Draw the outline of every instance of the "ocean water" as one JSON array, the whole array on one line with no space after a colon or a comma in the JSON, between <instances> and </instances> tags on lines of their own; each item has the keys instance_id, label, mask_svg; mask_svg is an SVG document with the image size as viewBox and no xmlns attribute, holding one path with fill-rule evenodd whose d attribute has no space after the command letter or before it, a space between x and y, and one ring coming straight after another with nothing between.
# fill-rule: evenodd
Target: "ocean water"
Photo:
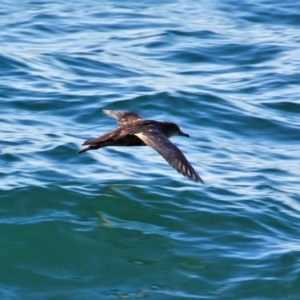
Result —
<instances>
[{"instance_id":1,"label":"ocean water","mask_svg":"<svg viewBox=\"0 0 300 300\"><path fill-rule=\"evenodd\" d=\"M134 1L59 1L26 0L18 2L0 0L0 129L1 144L0 156L0 299L8 300L33 299L215 299L300 299L300 148L300 13L298 1L233 0L195 1L190 0ZM109 148L77 154L84 140L98 136L114 128L117 122L102 113L102 109L134 111L145 118L174 121L191 138L175 137L171 140L180 148L206 183L194 183L176 172L151 147Z\"/></svg>"}]
</instances>

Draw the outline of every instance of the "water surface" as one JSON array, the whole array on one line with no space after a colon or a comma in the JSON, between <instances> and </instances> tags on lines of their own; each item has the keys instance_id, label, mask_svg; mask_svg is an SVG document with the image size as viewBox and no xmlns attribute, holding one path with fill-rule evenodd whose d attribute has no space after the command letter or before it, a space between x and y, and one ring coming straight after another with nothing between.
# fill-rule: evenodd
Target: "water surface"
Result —
<instances>
[{"instance_id":1,"label":"water surface","mask_svg":"<svg viewBox=\"0 0 300 300\"><path fill-rule=\"evenodd\" d=\"M179 1L87 1L75 3L26 0L16 4L6 1L0 3L1 146L0 217L0 299L298 299L300 292L299 214L300 210L299 183L300 89L299 82L300 50L298 4L292 1L277 3L266 1ZM151 148L109 148L77 155L81 142L115 128L116 122L102 113L102 109L131 110L146 118L176 122L191 138L175 137L171 140L180 148L206 183L202 185L188 180L174 170Z\"/></svg>"}]
</instances>

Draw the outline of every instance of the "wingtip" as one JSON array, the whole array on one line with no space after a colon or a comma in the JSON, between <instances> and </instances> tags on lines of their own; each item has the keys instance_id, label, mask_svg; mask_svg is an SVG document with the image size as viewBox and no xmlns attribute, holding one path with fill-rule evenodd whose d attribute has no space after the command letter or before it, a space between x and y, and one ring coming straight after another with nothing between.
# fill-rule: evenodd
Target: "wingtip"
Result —
<instances>
[{"instance_id":1,"label":"wingtip","mask_svg":"<svg viewBox=\"0 0 300 300\"><path fill-rule=\"evenodd\" d=\"M205 183L202 179L201 177L200 180L197 181L203 184L205 184Z\"/></svg>"},{"instance_id":2,"label":"wingtip","mask_svg":"<svg viewBox=\"0 0 300 300\"><path fill-rule=\"evenodd\" d=\"M119 118L117 113L115 113L119 111L108 110L104 109L102 111L107 115L110 117L111 117L118 120Z\"/></svg>"},{"instance_id":3,"label":"wingtip","mask_svg":"<svg viewBox=\"0 0 300 300\"><path fill-rule=\"evenodd\" d=\"M191 180L197 182L204 184L205 184L205 183L201 177L196 173L197 174L193 174L198 176L192 177L185 175L186 176Z\"/></svg>"},{"instance_id":4,"label":"wingtip","mask_svg":"<svg viewBox=\"0 0 300 300\"><path fill-rule=\"evenodd\" d=\"M78 154L91 150L91 147L85 147L87 148L83 148L81 149L77 152Z\"/></svg>"},{"instance_id":5,"label":"wingtip","mask_svg":"<svg viewBox=\"0 0 300 300\"><path fill-rule=\"evenodd\" d=\"M111 110L103 109L103 111L102 109L103 113L110 116L112 113L112 111Z\"/></svg>"}]
</instances>

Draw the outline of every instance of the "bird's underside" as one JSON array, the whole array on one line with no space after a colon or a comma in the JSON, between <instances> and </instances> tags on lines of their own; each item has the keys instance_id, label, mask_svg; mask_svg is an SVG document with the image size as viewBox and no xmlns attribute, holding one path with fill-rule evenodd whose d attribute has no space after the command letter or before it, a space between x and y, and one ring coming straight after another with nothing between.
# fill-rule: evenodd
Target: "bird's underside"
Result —
<instances>
[{"instance_id":1,"label":"bird's underside","mask_svg":"<svg viewBox=\"0 0 300 300\"><path fill-rule=\"evenodd\" d=\"M164 157L167 162L180 173L194 181L203 182L203 181L190 164L184 155L177 146L176 146L168 139L167 135L182 135L189 136L183 133L176 124L167 122L160 122L149 120L145 120L138 116L137 114L129 112L109 111L104 111L105 113L114 118L118 118L118 127L114 130L110 131L99 137L85 141L83 145L87 147L80 150L79 153L80 153L105 147L114 146L150 146L156 150L160 155Z\"/></svg>"}]
</instances>

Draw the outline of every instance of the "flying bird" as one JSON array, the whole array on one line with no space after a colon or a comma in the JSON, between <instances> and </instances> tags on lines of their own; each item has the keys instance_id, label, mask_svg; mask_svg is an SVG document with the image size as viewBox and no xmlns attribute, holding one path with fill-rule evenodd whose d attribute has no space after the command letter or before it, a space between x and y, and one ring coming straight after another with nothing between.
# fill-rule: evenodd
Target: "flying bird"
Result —
<instances>
[{"instance_id":1,"label":"flying bird","mask_svg":"<svg viewBox=\"0 0 300 300\"><path fill-rule=\"evenodd\" d=\"M179 148L172 143L169 138L176 135L189 137L189 135L181 131L177 124L170 122L162 122L151 120L145 120L135 113L127 111L119 111L103 110L104 113L113 118L118 119L118 124L117 128L104 134L96 138L87 140L83 144L86 148L81 149L78 153L84 152L110 146L149 146L156 150L173 168L183 175L194 181L204 183L204 182L191 165Z\"/></svg>"}]
</instances>

